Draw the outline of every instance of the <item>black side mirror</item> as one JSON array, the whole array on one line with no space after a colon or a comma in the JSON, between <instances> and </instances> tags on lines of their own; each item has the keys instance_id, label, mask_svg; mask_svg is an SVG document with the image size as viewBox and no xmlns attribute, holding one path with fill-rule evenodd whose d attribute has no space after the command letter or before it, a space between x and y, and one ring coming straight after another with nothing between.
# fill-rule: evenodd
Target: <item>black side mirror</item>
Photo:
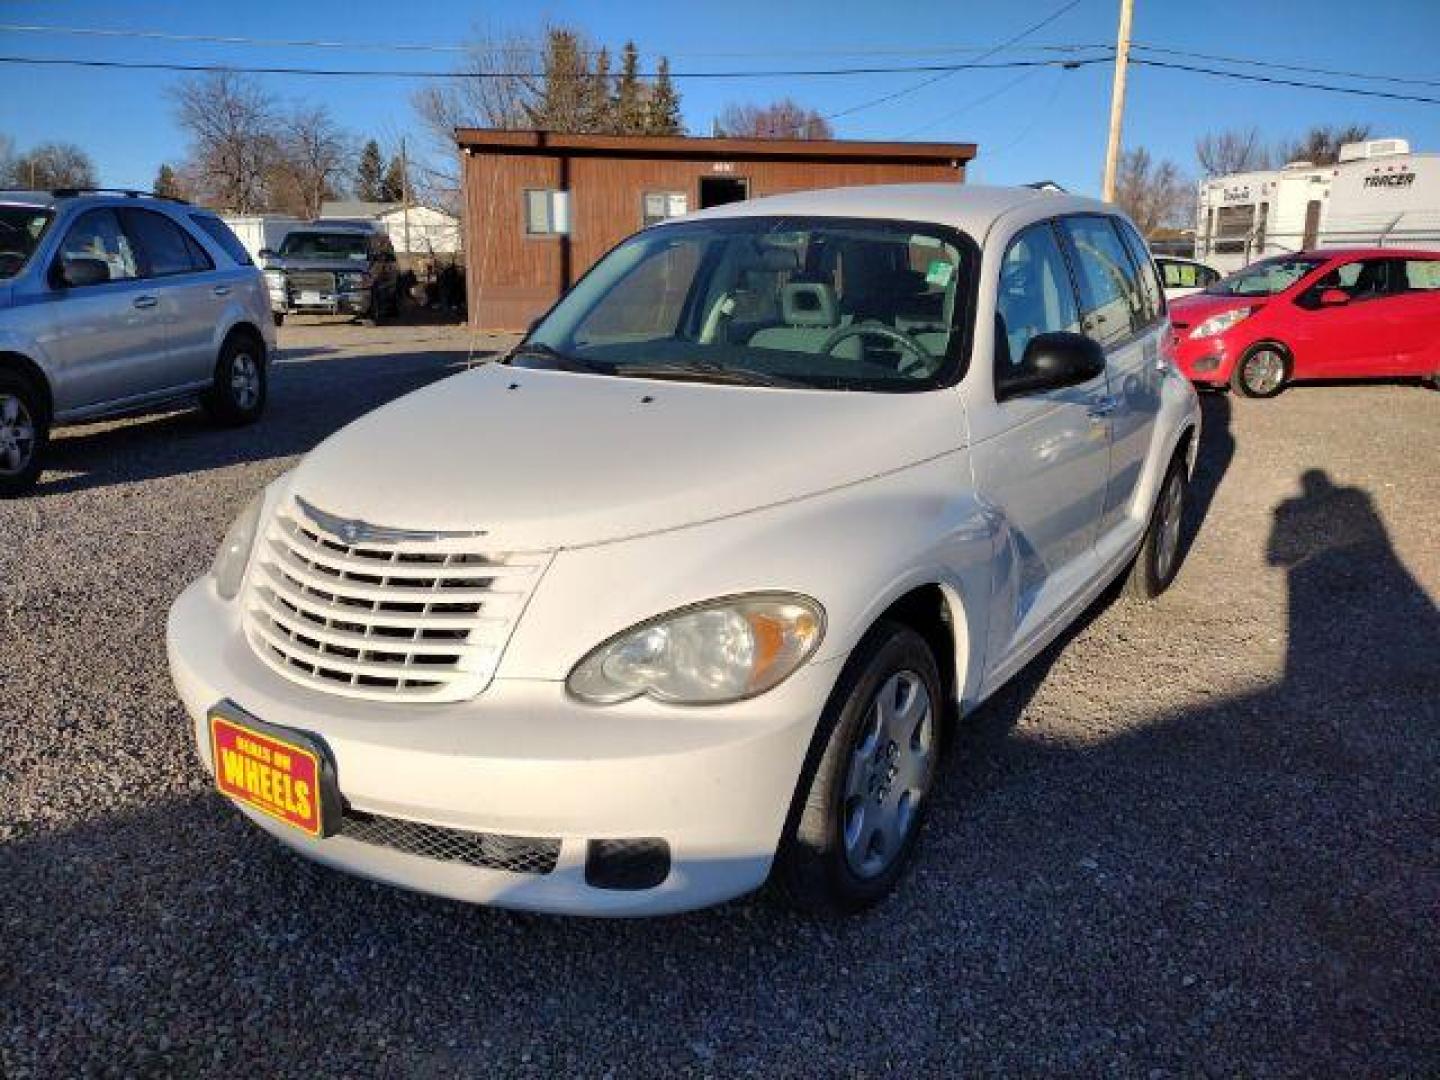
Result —
<instances>
[{"instance_id":1,"label":"black side mirror","mask_svg":"<svg viewBox=\"0 0 1440 1080\"><path fill-rule=\"evenodd\" d=\"M77 257L60 259L54 266L51 275L52 284L58 287L80 287L105 283L111 280L110 270L107 263L99 259Z\"/></svg>"},{"instance_id":2,"label":"black side mirror","mask_svg":"<svg viewBox=\"0 0 1440 1080\"><path fill-rule=\"evenodd\" d=\"M1098 343L1088 336L1068 331L1059 331L1039 334L1032 338L1026 346L1021 373L1006 379L997 388L997 400L1082 384L1100 376L1105 370L1104 351Z\"/></svg>"},{"instance_id":3,"label":"black side mirror","mask_svg":"<svg viewBox=\"0 0 1440 1080\"><path fill-rule=\"evenodd\" d=\"M258 251L258 256L263 262L277 258L277 253L274 249L267 247L263 247Z\"/></svg>"}]
</instances>

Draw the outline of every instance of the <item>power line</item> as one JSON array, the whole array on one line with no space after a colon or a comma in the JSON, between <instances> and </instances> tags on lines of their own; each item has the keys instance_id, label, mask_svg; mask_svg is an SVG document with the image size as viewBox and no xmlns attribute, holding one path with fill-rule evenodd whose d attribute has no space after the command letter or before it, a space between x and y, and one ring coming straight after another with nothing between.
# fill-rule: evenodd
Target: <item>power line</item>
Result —
<instances>
[{"instance_id":1,"label":"power line","mask_svg":"<svg viewBox=\"0 0 1440 1080\"><path fill-rule=\"evenodd\" d=\"M1241 72L1224 70L1175 62L1132 57L1130 63L1162 69L1176 70L1246 81L1392 100L1440 105L1440 98L1373 89L1340 86Z\"/></svg>"},{"instance_id":2,"label":"power line","mask_svg":"<svg viewBox=\"0 0 1440 1080\"><path fill-rule=\"evenodd\" d=\"M0 56L0 64L12 64L206 73L263 74L334 77L376 77L495 80L534 77L534 72L439 71L435 70L352 68L328 68L130 61L72 58ZM878 66L808 69L771 69L669 72L671 79L734 79L780 77L817 77L926 72L940 72L939 78L967 70L988 70L1033 67L1072 67L1108 62L1108 57L1006 61L997 63L970 62L953 64ZM594 71L570 74L554 73L549 77L599 78ZM658 72L640 72L639 78L658 79Z\"/></svg>"},{"instance_id":3,"label":"power line","mask_svg":"<svg viewBox=\"0 0 1440 1080\"><path fill-rule=\"evenodd\" d=\"M994 91L971 100L954 109L900 134L895 138L903 140L938 125L952 120L968 111L1000 96L1037 74L1039 70L1032 68L1021 73L1017 78L1008 81Z\"/></svg>"},{"instance_id":4,"label":"power line","mask_svg":"<svg viewBox=\"0 0 1440 1080\"><path fill-rule=\"evenodd\" d=\"M1140 51L1247 66L1255 66L1284 71L1422 86L1440 86L1440 80L1362 72L1321 67L1282 63L1266 59L1219 55L1137 43L1131 47Z\"/></svg>"},{"instance_id":5,"label":"power line","mask_svg":"<svg viewBox=\"0 0 1440 1080\"><path fill-rule=\"evenodd\" d=\"M975 62L957 67L916 84L858 104L825 116L824 120L829 121L853 114L913 93L968 67L981 67L986 60L1058 19L1078 5L1082 0L1071 1L1045 18L980 55Z\"/></svg>"}]
</instances>

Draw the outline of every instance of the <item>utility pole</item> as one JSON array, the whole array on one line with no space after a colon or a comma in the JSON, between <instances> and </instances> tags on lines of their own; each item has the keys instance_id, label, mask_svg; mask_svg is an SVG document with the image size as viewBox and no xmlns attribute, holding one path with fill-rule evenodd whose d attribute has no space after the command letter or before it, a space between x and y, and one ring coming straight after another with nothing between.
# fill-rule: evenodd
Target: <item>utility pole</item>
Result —
<instances>
[{"instance_id":1,"label":"utility pole","mask_svg":"<svg viewBox=\"0 0 1440 1080\"><path fill-rule=\"evenodd\" d=\"M402 227L404 238L405 257L410 260L411 248L411 239L409 214L410 200L410 189L405 137L401 136L399 150L402 173Z\"/></svg>"},{"instance_id":2,"label":"utility pole","mask_svg":"<svg viewBox=\"0 0 1440 1080\"><path fill-rule=\"evenodd\" d=\"M1133 10L1133 0L1121 0L1120 17L1114 67L1108 137L1102 189L1102 199L1107 202L1114 202L1116 176L1120 154L1125 92Z\"/></svg>"}]
</instances>

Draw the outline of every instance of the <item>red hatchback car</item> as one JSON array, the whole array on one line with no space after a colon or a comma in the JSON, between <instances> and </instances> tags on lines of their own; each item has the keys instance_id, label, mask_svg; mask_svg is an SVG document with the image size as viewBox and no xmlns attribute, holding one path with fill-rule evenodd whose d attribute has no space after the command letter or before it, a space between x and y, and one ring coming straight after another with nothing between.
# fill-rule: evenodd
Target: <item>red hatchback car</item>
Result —
<instances>
[{"instance_id":1,"label":"red hatchback car","mask_svg":"<svg viewBox=\"0 0 1440 1080\"><path fill-rule=\"evenodd\" d=\"M1272 397L1288 382L1298 380L1414 376L1440 380L1440 252L1369 248L1304 252L1261 260L1170 306L1177 362L1187 378L1202 385L1229 386L1250 397Z\"/></svg>"}]
</instances>

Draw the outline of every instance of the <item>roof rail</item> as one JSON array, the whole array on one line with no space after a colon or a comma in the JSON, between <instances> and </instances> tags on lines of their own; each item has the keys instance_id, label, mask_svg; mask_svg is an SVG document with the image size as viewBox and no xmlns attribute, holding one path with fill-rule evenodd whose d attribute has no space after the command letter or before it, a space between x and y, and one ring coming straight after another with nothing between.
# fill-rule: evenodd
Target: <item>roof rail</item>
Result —
<instances>
[{"instance_id":1,"label":"roof rail","mask_svg":"<svg viewBox=\"0 0 1440 1080\"><path fill-rule=\"evenodd\" d=\"M72 197L82 194L104 194L121 195L131 198L154 198L189 205L188 200L176 196L164 195L154 192L129 189L92 186L68 186L51 189L50 194L56 197Z\"/></svg>"}]
</instances>

